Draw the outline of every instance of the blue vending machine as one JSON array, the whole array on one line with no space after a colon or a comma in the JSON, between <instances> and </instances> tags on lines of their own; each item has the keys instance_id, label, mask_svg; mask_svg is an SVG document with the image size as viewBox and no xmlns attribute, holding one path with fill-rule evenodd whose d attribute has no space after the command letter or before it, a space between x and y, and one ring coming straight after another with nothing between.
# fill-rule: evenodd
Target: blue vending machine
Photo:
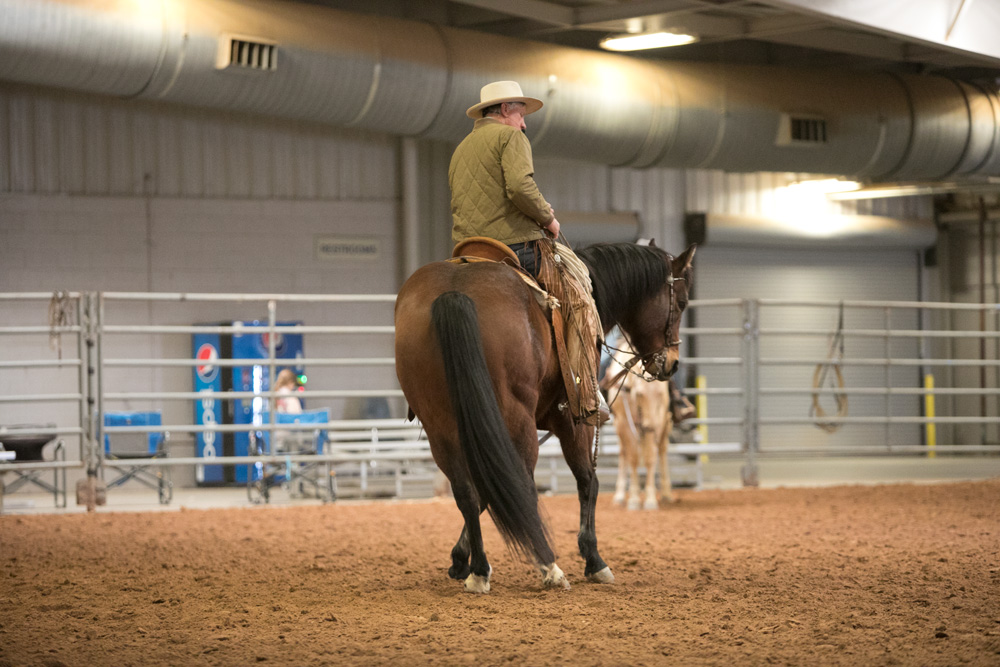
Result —
<instances>
[{"instance_id":1,"label":"blue vending machine","mask_svg":"<svg viewBox=\"0 0 1000 667\"><path fill-rule=\"evenodd\" d=\"M221 359L268 359L269 333L261 330L268 326L267 322L256 321L246 322L235 321L213 324L209 326L232 326L238 330L231 333L194 334L192 340L194 357L202 362L194 367L193 379L195 392L212 391L265 392L270 389L269 367L265 364L222 366L211 362ZM206 398L195 402L195 423L201 426L262 424L268 412L268 400L262 397L228 400ZM251 453L249 432L216 431L210 428L196 434L196 456L210 459L219 456L245 456ZM245 485L253 467L248 465L207 464L196 465L196 481L200 486ZM275 358L292 362L275 366L275 377L283 368L290 368L298 375L302 374L303 334L285 334L278 332L275 343ZM298 325L302 322L278 322L280 326Z\"/></svg>"}]
</instances>

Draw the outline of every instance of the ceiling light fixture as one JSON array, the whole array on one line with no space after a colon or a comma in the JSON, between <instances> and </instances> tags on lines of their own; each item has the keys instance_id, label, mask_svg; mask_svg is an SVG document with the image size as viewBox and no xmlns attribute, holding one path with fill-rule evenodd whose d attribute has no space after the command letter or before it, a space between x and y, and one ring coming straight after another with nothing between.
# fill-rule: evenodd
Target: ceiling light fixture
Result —
<instances>
[{"instance_id":1,"label":"ceiling light fixture","mask_svg":"<svg viewBox=\"0 0 1000 667\"><path fill-rule=\"evenodd\" d=\"M788 185L789 190L795 190L801 192L806 192L825 195L830 195L853 192L858 190L863 186L859 182L834 178L821 179L797 181Z\"/></svg>"},{"instance_id":2,"label":"ceiling light fixture","mask_svg":"<svg viewBox=\"0 0 1000 667\"><path fill-rule=\"evenodd\" d=\"M698 40L698 36L663 31L646 33L615 35L605 38L600 43L601 48L613 51L630 51L662 48L692 43Z\"/></svg>"},{"instance_id":3,"label":"ceiling light fixture","mask_svg":"<svg viewBox=\"0 0 1000 667\"><path fill-rule=\"evenodd\" d=\"M995 193L1000 192L1000 178L994 177L967 177L958 181L914 182L907 182L874 184L851 191L840 191L832 192L827 195L829 199L841 200L870 199L909 196L932 195L954 193Z\"/></svg>"}]
</instances>

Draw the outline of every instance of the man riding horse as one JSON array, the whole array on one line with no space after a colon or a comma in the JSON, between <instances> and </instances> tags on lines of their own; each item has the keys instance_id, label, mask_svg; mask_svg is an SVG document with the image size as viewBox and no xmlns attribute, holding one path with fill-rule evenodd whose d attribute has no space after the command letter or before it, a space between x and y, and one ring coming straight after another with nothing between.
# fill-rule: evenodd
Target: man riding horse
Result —
<instances>
[{"instance_id":1,"label":"man riding horse","mask_svg":"<svg viewBox=\"0 0 1000 667\"><path fill-rule=\"evenodd\" d=\"M482 87L480 102L467 110L466 115L475 120L472 132L459 144L452 157L449 170L453 224L452 237L456 244L477 237L484 237L504 243L514 252L524 269L538 279L543 254L558 255L558 261L566 270L548 274L550 282L555 275L571 283L571 291L581 295L582 302L577 308L567 307L567 350L578 396L569 396L574 417L593 426L608 419L608 409L597 384L597 352L601 334L601 326L591 294L591 283L585 266L566 245L552 243L560 234L560 223L535 184L531 145L525 134L525 117L544 106L540 100L524 96L518 83L513 81L497 81ZM554 285L542 285L551 290Z\"/></svg>"},{"instance_id":2,"label":"man riding horse","mask_svg":"<svg viewBox=\"0 0 1000 667\"><path fill-rule=\"evenodd\" d=\"M530 147L522 132L525 114L539 109L542 102L524 96L515 82L500 82L483 88L480 102L467 112L478 119L472 133L456 150L450 170L457 259L429 263L413 273L400 288L394 310L396 375L411 410L424 427L434 461L449 480L465 524L453 549L448 574L472 593L489 593L492 568L485 552L480 515L487 510L508 546L538 567L544 587L569 588L569 581L559 566L540 512L533 474L539 455L538 429L552 431L575 479L581 508L577 544L588 582L613 583L614 575L599 553L595 517L599 486L596 470L596 427L600 414L596 378L598 337L618 325L629 337L643 370L658 380L668 380L679 364L679 325L688 297L694 246L675 258L659 248L624 243L595 245L575 253L545 236L559 234L558 221L533 182ZM529 275L517 269L516 252L547 289L544 293ZM476 252L462 252L471 243Z\"/></svg>"}]
</instances>

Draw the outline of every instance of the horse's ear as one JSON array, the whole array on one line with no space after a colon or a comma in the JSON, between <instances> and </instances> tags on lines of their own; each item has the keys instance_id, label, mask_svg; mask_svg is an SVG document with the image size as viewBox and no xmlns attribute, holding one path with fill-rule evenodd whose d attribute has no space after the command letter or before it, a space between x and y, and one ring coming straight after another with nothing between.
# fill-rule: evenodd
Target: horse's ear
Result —
<instances>
[{"instance_id":1,"label":"horse's ear","mask_svg":"<svg viewBox=\"0 0 1000 667\"><path fill-rule=\"evenodd\" d=\"M692 244L678 257L673 260L671 269L674 276L681 276L690 268L696 249L696 244Z\"/></svg>"},{"instance_id":2,"label":"horse's ear","mask_svg":"<svg viewBox=\"0 0 1000 667\"><path fill-rule=\"evenodd\" d=\"M653 247L657 247L654 238L651 238L648 243L648 246Z\"/></svg>"}]
</instances>

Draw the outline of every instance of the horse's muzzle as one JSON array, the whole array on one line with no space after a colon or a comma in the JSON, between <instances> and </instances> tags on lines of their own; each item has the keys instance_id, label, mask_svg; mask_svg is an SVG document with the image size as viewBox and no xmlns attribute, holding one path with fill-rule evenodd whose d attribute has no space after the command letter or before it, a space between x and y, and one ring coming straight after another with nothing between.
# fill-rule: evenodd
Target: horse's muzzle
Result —
<instances>
[{"instance_id":1,"label":"horse's muzzle","mask_svg":"<svg viewBox=\"0 0 1000 667\"><path fill-rule=\"evenodd\" d=\"M661 352L654 355L649 364L644 364L645 370L654 378L659 381L665 381L670 379L677 371L679 367L679 361L675 360L673 363L668 365L668 360L666 355Z\"/></svg>"},{"instance_id":2,"label":"horse's muzzle","mask_svg":"<svg viewBox=\"0 0 1000 667\"><path fill-rule=\"evenodd\" d=\"M679 367L679 361L675 361L669 368L661 368L660 372L655 375L656 379L660 381L666 381L670 379L677 371Z\"/></svg>"}]
</instances>

